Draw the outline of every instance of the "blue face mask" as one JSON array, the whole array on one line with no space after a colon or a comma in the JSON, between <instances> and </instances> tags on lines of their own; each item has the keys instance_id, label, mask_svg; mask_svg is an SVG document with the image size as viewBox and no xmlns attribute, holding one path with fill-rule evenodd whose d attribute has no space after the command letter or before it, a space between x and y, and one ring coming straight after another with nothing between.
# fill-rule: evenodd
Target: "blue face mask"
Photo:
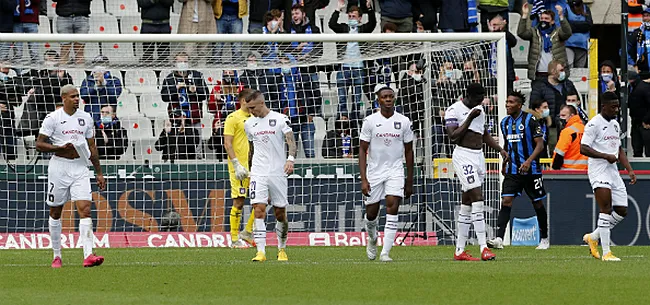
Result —
<instances>
[{"instance_id":1,"label":"blue face mask","mask_svg":"<svg viewBox=\"0 0 650 305\"><path fill-rule=\"evenodd\" d=\"M101 121L103 124L107 124L112 122L113 120L111 116L102 116L101 119Z\"/></svg>"},{"instance_id":2,"label":"blue face mask","mask_svg":"<svg viewBox=\"0 0 650 305\"><path fill-rule=\"evenodd\" d=\"M602 79L604 82L608 82L612 80L613 76L613 74L609 73L604 73L606 74L601 74Z\"/></svg>"},{"instance_id":3,"label":"blue face mask","mask_svg":"<svg viewBox=\"0 0 650 305\"><path fill-rule=\"evenodd\" d=\"M348 24L351 28L355 28L358 27L359 23L359 21L355 19L350 19L349 21L348 19Z\"/></svg>"},{"instance_id":4,"label":"blue face mask","mask_svg":"<svg viewBox=\"0 0 650 305\"><path fill-rule=\"evenodd\" d=\"M541 112L543 113L541 114L543 118L545 118L549 116L550 114L550 109L545 109Z\"/></svg>"},{"instance_id":5,"label":"blue face mask","mask_svg":"<svg viewBox=\"0 0 650 305\"><path fill-rule=\"evenodd\" d=\"M445 77L449 79L453 78L454 73L453 70L446 70L445 73Z\"/></svg>"},{"instance_id":6,"label":"blue face mask","mask_svg":"<svg viewBox=\"0 0 650 305\"><path fill-rule=\"evenodd\" d=\"M291 74L291 68L282 68L282 73L285 74Z\"/></svg>"}]
</instances>

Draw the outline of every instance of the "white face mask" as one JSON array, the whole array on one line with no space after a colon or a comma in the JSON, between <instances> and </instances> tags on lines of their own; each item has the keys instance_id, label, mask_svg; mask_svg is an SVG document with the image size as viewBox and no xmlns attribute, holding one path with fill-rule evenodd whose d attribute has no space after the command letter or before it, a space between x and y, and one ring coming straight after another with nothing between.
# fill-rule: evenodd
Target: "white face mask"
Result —
<instances>
[{"instance_id":1,"label":"white face mask","mask_svg":"<svg viewBox=\"0 0 650 305\"><path fill-rule=\"evenodd\" d=\"M545 118L549 116L550 114L550 109L545 109L541 112L543 113L541 114L543 118Z\"/></svg>"},{"instance_id":2,"label":"white face mask","mask_svg":"<svg viewBox=\"0 0 650 305\"><path fill-rule=\"evenodd\" d=\"M189 64L186 62L177 62L176 65L177 70L179 71L183 71L183 72L188 70L189 68Z\"/></svg>"},{"instance_id":3,"label":"white face mask","mask_svg":"<svg viewBox=\"0 0 650 305\"><path fill-rule=\"evenodd\" d=\"M51 69L56 67L57 65L57 63L53 61L45 61L44 65L47 69Z\"/></svg>"},{"instance_id":4,"label":"white face mask","mask_svg":"<svg viewBox=\"0 0 650 305\"><path fill-rule=\"evenodd\" d=\"M282 69L282 73L285 74L291 74L291 68L289 68L283 67Z\"/></svg>"},{"instance_id":5,"label":"white face mask","mask_svg":"<svg viewBox=\"0 0 650 305\"><path fill-rule=\"evenodd\" d=\"M257 68L257 63L255 62L248 62L247 65L247 67L252 69Z\"/></svg>"},{"instance_id":6,"label":"white face mask","mask_svg":"<svg viewBox=\"0 0 650 305\"><path fill-rule=\"evenodd\" d=\"M278 21L274 20L272 21L271 22L271 30L273 30L277 28L279 23Z\"/></svg>"},{"instance_id":7,"label":"white face mask","mask_svg":"<svg viewBox=\"0 0 650 305\"><path fill-rule=\"evenodd\" d=\"M446 70L445 73L445 77L449 79L453 78L454 74L454 71L452 70Z\"/></svg>"},{"instance_id":8,"label":"white face mask","mask_svg":"<svg viewBox=\"0 0 650 305\"><path fill-rule=\"evenodd\" d=\"M566 75L565 71L561 71L559 74L558 79L560 81L564 81L566 79Z\"/></svg>"},{"instance_id":9,"label":"white face mask","mask_svg":"<svg viewBox=\"0 0 650 305\"><path fill-rule=\"evenodd\" d=\"M421 74L414 74L411 76L415 79L414 80L419 82L420 80L421 82L422 76Z\"/></svg>"}]
</instances>

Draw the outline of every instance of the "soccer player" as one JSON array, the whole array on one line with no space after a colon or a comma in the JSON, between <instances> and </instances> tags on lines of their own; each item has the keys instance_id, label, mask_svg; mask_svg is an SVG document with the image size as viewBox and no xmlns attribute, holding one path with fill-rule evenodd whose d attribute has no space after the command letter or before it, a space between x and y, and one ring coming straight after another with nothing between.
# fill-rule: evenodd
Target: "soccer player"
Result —
<instances>
[{"instance_id":1,"label":"soccer player","mask_svg":"<svg viewBox=\"0 0 650 305\"><path fill-rule=\"evenodd\" d=\"M244 125L250 144L249 156L252 161L249 195L254 208L255 217L253 234L257 249L257 255L251 260L260 262L266 260L265 246L266 242L266 205L269 201L273 205L276 219L276 232L278 240L278 261L287 261L288 257L285 250L288 230L288 223L286 213L288 185L287 176L293 172L297 148L288 117L269 109L266 105L260 91L254 91L247 100L247 106L252 117L247 120Z\"/></svg>"},{"instance_id":2,"label":"soccer player","mask_svg":"<svg viewBox=\"0 0 650 305\"><path fill-rule=\"evenodd\" d=\"M452 157L452 164L462 186L462 198L458 221L459 225L454 260L475 261L480 260L471 256L465 248L469 234L470 226L473 224L480 247L482 260L493 260L495 256L486 245L486 226L483 212L484 200L482 192L482 185L486 171L485 160L482 150L483 143L500 152L503 158L507 159L508 155L492 137L485 127L486 116L482 104L485 97L485 90L480 83L470 83L467 88L466 97L461 101L455 103L446 110L445 117L447 132L449 137L456 145Z\"/></svg>"},{"instance_id":3,"label":"soccer player","mask_svg":"<svg viewBox=\"0 0 650 305\"><path fill-rule=\"evenodd\" d=\"M54 155L49 162L48 169L48 185L46 202L50 208L49 227L54 257L51 267L58 268L62 267L61 252L61 235L62 227L60 218L64 204L69 200L74 201L80 218L79 225L80 237L84 254L83 267L100 266L105 259L92 253L94 240L91 213L91 185L87 167L90 161L95 169L97 184L100 190L104 190L106 184L103 176L98 154L94 139L94 126L92 117L87 113L79 109L80 94L74 85L68 84L61 88L63 107L47 115L44 120L40 129L36 147L41 152L53 152Z\"/></svg>"},{"instance_id":4,"label":"soccer player","mask_svg":"<svg viewBox=\"0 0 650 305\"><path fill-rule=\"evenodd\" d=\"M361 187L363 195L367 197L365 201L366 211L366 230L368 234L367 251L367 258L373 261L376 257L377 245L377 218L379 210L379 203L382 199L386 199L386 223L384 229L383 246L379 261L386 262L392 261L389 255L394 242L398 224L398 210L401 199L410 197L413 192L414 159L412 145L414 139L411 122L408 118L394 110L395 96L394 90L387 86L377 90L380 110L364 119L360 136L360 144L359 163L361 179ZM405 182L402 156L406 159L407 175Z\"/></svg>"},{"instance_id":5,"label":"soccer player","mask_svg":"<svg viewBox=\"0 0 650 305\"><path fill-rule=\"evenodd\" d=\"M636 183L636 176L624 152L620 146L621 141L620 134L620 127L616 119L620 105L617 95L612 92L604 92L601 97L601 112L590 120L585 128L581 143L581 154L588 156L588 175L600 212L596 229L592 233L584 234L583 239L589 246L591 255L597 259L601 258L597 246L600 239L603 252L602 261L621 261L615 256L610 252L610 230L627 216L628 197L626 187L618 171L616 163L620 162L628 172L632 185Z\"/></svg>"},{"instance_id":6,"label":"soccer player","mask_svg":"<svg viewBox=\"0 0 650 305\"><path fill-rule=\"evenodd\" d=\"M240 109L228 115L225 121L224 132L224 145L230 161L229 166L229 173L231 188L231 196L233 199L233 206L230 212L230 228L233 248L246 248L247 244L254 245L252 234L254 218L254 211L250 216L244 231L239 233L240 224L243 205L248 192L249 182L248 172L249 164L249 145L244 126L246 120L250 118L250 114L246 105L246 100L249 99L254 91L250 89L244 89L239 93L238 98L240 105Z\"/></svg>"},{"instance_id":7,"label":"soccer player","mask_svg":"<svg viewBox=\"0 0 650 305\"><path fill-rule=\"evenodd\" d=\"M532 201L538 220L541 239L537 249L549 249L547 214L542 200L547 196L543 185L542 168L539 162L539 157L544 147L543 132L540 124L533 115L521 110L526 97L519 91L513 91L507 96L506 107L508 116L503 119L500 127L506 144L505 148L509 155L509 160L504 159L502 173L505 177L502 186L502 206L498 216L498 225L497 236L492 240L488 241L488 246L492 248L503 249L503 239L507 225L510 220L511 209L514 198L521 195L523 189Z\"/></svg>"}]
</instances>

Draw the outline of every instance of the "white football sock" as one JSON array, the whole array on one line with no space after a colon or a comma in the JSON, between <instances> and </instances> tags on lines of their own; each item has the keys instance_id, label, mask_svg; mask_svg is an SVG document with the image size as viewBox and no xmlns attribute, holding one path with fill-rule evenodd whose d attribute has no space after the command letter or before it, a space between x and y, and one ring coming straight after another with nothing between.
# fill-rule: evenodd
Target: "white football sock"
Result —
<instances>
[{"instance_id":1,"label":"white football sock","mask_svg":"<svg viewBox=\"0 0 650 305\"><path fill-rule=\"evenodd\" d=\"M610 252L610 236L611 231L610 229L614 221L613 217L609 214L599 213L598 228L600 235L601 244L603 252L603 256Z\"/></svg>"},{"instance_id":2,"label":"white football sock","mask_svg":"<svg viewBox=\"0 0 650 305\"><path fill-rule=\"evenodd\" d=\"M619 223L624 219L624 216L622 216L618 214L614 211L613 210L611 214L613 221L610 225L610 230L612 229Z\"/></svg>"},{"instance_id":3,"label":"white football sock","mask_svg":"<svg viewBox=\"0 0 650 305\"><path fill-rule=\"evenodd\" d=\"M276 221L276 231L278 242L278 249L282 249L286 248L287 237L288 229L288 224L289 223Z\"/></svg>"},{"instance_id":4,"label":"white football sock","mask_svg":"<svg viewBox=\"0 0 650 305\"><path fill-rule=\"evenodd\" d=\"M376 234L378 219L378 217L371 221L369 220L368 219L366 214L365 218L366 226L366 230L369 238L371 239L375 239L377 238Z\"/></svg>"},{"instance_id":5,"label":"white football sock","mask_svg":"<svg viewBox=\"0 0 650 305\"><path fill-rule=\"evenodd\" d=\"M471 209L473 226L476 233L477 237L480 247L481 253L485 247L487 249L486 238L486 227L483 210L483 201L473 202Z\"/></svg>"},{"instance_id":6,"label":"white football sock","mask_svg":"<svg viewBox=\"0 0 650 305\"><path fill-rule=\"evenodd\" d=\"M82 240L84 259L91 255L93 252L93 245L94 241L93 230L93 224L91 218L82 218L79 223L79 227L80 237Z\"/></svg>"},{"instance_id":7,"label":"white football sock","mask_svg":"<svg viewBox=\"0 0 650 305\"><path fill-rule=\"evenodd\" d=\"M456 245L456 255L460 255L465 249L466 242L468 238L470 228L472 223L471 212L471 206L467 205L461 204L458 220L457 240Z\"/></svg>"},{"instance_id":8,"label":"white football sock","mask_svg":"<svg viewBox=\"0 0 650 305\"><path fill-rule=\"evenodd\" d=\"M265 253L266 237L267 233L266 231L266 227L264 219L256 218L255 219L253 234L254 240L256 244L257 248L257 251L260 252Z\"/></svg>"},{"instance_id":9,"label":"white football sock","mask_svg":"<svg viewBox=\"0 0 650 305\"><path fill-rule=\"evenodd\" d=\"M49 230L53 252L54 254L54 258L61 257L61 239L62 225L60 219L54 219L51 217L49 217Z\"/></svg>"},{"instance_id":10,"label":"white football sock","mask_svg":"<svg viewBox=\"0 0 650 305\"><path fill-rule=\"evenodd\" d=\"M394 215L386 214L386 221L384 229L384 235L383 246L381 254L384 255L388 255L393 245L398 227L398 215Z\"/></svg>"}]
</instances>

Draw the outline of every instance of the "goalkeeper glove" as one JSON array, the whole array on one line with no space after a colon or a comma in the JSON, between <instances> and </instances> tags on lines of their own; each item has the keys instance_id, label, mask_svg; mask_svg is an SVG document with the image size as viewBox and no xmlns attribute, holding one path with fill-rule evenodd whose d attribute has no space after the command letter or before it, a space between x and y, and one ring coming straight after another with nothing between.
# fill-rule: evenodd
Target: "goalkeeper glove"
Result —
<instances>
[{"instance_id":1,"label":"goalkeeper glove","mask_svg":"<svg viewBox=\"0 0 650 305\"><path fill-rule=\"evenodd\" d=\"M235 175L238 180L244 180L248 175L248 170L239 162L237 158L235 158L231 160L231 162L233 165L235 171Z\"/></svg>"}]
</instances>

